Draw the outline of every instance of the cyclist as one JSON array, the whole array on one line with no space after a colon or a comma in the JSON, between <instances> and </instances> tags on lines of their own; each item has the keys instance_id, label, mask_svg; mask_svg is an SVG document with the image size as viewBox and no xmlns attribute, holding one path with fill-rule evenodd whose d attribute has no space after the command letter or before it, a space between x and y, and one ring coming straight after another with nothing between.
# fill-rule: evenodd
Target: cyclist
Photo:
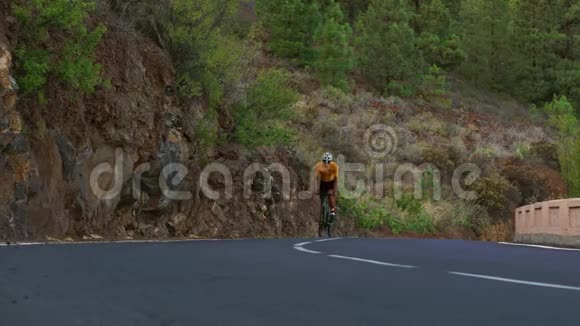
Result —
<instances>
[{"instance_id":1,"label":"cyclist","mask_svg":"<svg viewBox=\"0 0 580 326\"><path fill-rule=\"evenodd\" d=\"M333 155L330 153L325 153L322 158L322 161L318 163L315 167L315 173L319 187L317 192L321 197L328 196L331 210L331 216L334 217L336 216L336 195L338 183L339 168L337 163L333 162Z\"/></svg>"}]
</instances>

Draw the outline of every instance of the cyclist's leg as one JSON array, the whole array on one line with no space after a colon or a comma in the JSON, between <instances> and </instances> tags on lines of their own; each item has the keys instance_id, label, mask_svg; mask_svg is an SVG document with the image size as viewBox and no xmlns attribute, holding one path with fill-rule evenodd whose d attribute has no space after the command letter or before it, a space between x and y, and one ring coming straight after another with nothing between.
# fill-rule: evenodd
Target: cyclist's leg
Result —
<instances>
[{"instance_id":1,"label":"cyclist's leg","mask_svg":"<svg viewBox=\"0 0 580 326\"><path fill-rule=\"evenodd\" d=\"M335 191L333 190L328 193L329 200L329 204L332 212L336 210L336 198Z\"/></svg>"},{"instance_id":2,"label":"cyclist's leg","mask_svg":"<svg viewBox=\"0 0 580 326\"><path fill-rule=\"evenodd\" d=\"M335 185L334 183L330 183L329 186L327 194L328 194L329 204L331 212L334 215L336 211L336 192Z\"/></svg>"},{"instance_id":3,"label":"cyclist's leg","mask_svg":"<svg viewBox=\"0 0 580 326\"><path fill-rule=\"evenodd\" d=\"M323 222L324 224L324 201L326 196L327 198L327 194L328 190L325 183L322 181L320 181L319 188L319 193L321 212L320 222L322 226Z\"/></svg>"}]
</instances>

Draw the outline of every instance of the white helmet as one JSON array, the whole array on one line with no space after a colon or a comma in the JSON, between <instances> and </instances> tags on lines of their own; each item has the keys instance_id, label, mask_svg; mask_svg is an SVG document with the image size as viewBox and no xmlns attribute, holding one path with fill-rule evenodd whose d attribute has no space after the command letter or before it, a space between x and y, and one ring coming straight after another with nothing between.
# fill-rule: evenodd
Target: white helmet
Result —
<instances>
[{"instance_id":1,"label":"white helmet","mask_svg":"<svg viewBox=\"0 0 580 326\"><path fill-rule=\"evenodd\" d=\"M322 158L322 161L326 163L331 163L329 162L333 161L333 155L330 153L325 153Z\"/></svg>"}]
</instances>

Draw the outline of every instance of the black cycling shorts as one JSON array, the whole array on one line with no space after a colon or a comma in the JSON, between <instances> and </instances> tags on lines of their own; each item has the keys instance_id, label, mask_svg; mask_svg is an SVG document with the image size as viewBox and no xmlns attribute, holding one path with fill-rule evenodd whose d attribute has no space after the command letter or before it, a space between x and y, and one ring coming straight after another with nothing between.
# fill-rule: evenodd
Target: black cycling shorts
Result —
<instances>
[{"instance_id":1,"label":"black cycling shorts","mask_svg":"<svg viewBox=\"0 0 580 326\"><path fill-rule=\"evenodd\" d=\"M327 195L330 190L335 190L335 181L326 182L322 181L320 183L320 195L323 196L323 195Z\"/></svg>"}]
</instances>

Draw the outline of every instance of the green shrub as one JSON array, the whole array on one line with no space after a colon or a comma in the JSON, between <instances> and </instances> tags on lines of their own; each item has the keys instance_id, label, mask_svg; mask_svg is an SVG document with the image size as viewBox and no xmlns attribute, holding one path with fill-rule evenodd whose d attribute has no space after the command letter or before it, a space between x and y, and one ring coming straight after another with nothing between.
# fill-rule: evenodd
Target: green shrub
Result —
<instances>
[{"instance_id":1,"label":"green shrub","mask_svg":"<svg viewBox=\"0 0 580 326\"><path fill-rule=\"evenodd\" d=\"M406 232L411 232L425 234L430 233L435 231L434 222L432 218L426 213L420 202L411 196L404 196L402 200L399 200L395 203L399 210L395 209L389 209L385 202L371 197L368 195L363 195L362 197L354 199L341 196L338 202L342 212L355 218L358 226L365 229L373 229L382 226L388 226L393 234L397 235Z\"/></svg>"},{"instance_id":2,"label":"green shrub","mask_svg":"<svg viewBox=\"0 0 580 326\"><path fill-rule=\"evenodd\" d=\"M235 0L143 0L139 1L125 0L116 0L111 4L113 10L121 16L121 20L125 23L133 24L139 31L153 40L161 47L168 51L175 67L176 75L176 87L178 96L185 101L202 96L207 97L211 110L220 105L225 95L228 84L240 79L240 58L247 54L239 35L241 31L237 14L239 1Z\"/></svg>"},{"instance_id":3,"label":"green shrub","mask_svg":"<svg viewBox=\"0 0 580 326\"><path fill-rule=\"evenodd\" d=\"M390 226L395 219L391 213L387 210L385 206L378 202L374 199L367 195L363 195L362 197L355 199L341 196L339 199L339 205L342 211L346 214L355 217L358 226L365 229L373 229L382 226L386 224ZM392 231L396 234L395 230Z\"/></svg>"},{"instance_id":4,"label":"green shrub","mask_svg":"<svg viewBox=\"0 0 580 326\"><path fill-rule=\"evenodd\" d=\"M242 71L244 67L242 60L244 55L251 53L251 50L247 49L241 41L233 36L225 34L216 34L206 40L204 50L201 54L201 61L204 66L204 71L200 76L200 84L208 99L210 108L215 108L222 104L226 95L226 90L234 87L230 86L237 83L242 76Z\"/></svg>"},{"instance_id":5,"label":"green shrub","mask_svg":"<svg viewBox=\"0 0 580 326\"><path fill-rule=\"evenodd\" d=\"M239 62L244 53L244 49L240 41L234 36L224 31L227 22L231 20L237 8L237 2L232 0L171 0L168 8L156 6L159 12L169 11L169 15L159 15L162 42L167 43L177 74L177 90L181 98L188 99L205 95L209 101L210 108L215 108L220 104L225 93L225 84L239 78L240 70Z\"/></svg>"},{"instance_id":6,"label":"green shrub","mask_svg":"<svg viewBox=\"0 0 580 326\"><path fill-rule=\"evenodd\" d=\"M291 132L284 125L292 116L292 108L298 98L297 94L289 85L289 75L280 70L267 70L261 72L254 84L249 88L247 103L239 105L234 114L236 124L236 128L233 136L236 141L249 147L284 145L289 143L291 139Z\"/></svg>"},{"instance_id":7,"label":"green shrub","mask_svg":"<svg viewBox=\"0 0 580 326\"><path fill-rule=\"evenodd\" d=\"M290 75L284 71L276 69L271 70L266 70L261 72L256 80L249 90L247 104L257 114L260 119L276 119L287 120L291 118L292 114L292 107L298 99L298 94L294 91L290 85Z\"/></svg>"},{"instance_id":8,"label":"green shrub","mask_svg":"<svg viewBox=\"0 0 580 326\"><path fill-rule=\"evenodd\" d=\"M407 128L415 133L420 134L431 134L439 136L446 136L447 131L446 128L446 124L441 120L436 117L430 112L425 112L411 118L407 124Z\"/></svg>"},{"instance_id":9,"label":"green shrub","mask_svg":"<svg viewBox=\"0 0 580 326\"><path fill-rule=\"evenodd\" d=\"M291 131L287 128L279 121L266 121L260 120L254 111L247 107L241 107L236 110L235 118L236 122L236 128L234 136L237 142L248 147L253 148L260 146L271 146L288 145L292 139Z\"/></svg>"},{"instance_id":10,"label":"green shrub","mask_svg":"<svg viewBox=\"0 0 580 326\"><path fill-rule=\"evenodd\" d=\"M19 86L21 89L23 94L31 93L42 89L46 84L48 76L51 71L50 62L50 56L47 50L35 50L21 45L15 50L16 57L19 62L17 77Z\"/></svg>"},{"instance_id":11,"label":"green shrub","mask_svg":"<svg viewBox=\"0 0 580 326\"><path fill-rule=\"evenodd\" d=\"M438 147L432 146L424 147L422 151L422 156L425 163L430 163L436 166L436 167L445 171L449 171L453 169L457 162L453 162L460 159L457 156L451 157L453 153L451 148L444 146Z\"/></svg>"},{"instance_id":12,"label":"green shrub","mask_svg":"<svg viewBox=\"0 0 580 326\"><path fill-rule=\"evenodd\" d=\"M431 101L440 105L445 108L450 108L452 104L452 100L447 94L447 79L443 71L438 66L434 65L429 68L428 72L424 78L422 88L422 93Z\"/></svg>"},{"instance_id":13,"label":"green shrub","mask_svg":"<svg viewBox=\"0 0 580 326\"><path fill-rule=\"evenodd\" d=\"M430 165L425 170L421 176L421 189L426 192L425 198L429 201L434 200L439 200L441 195L441 178L440 173L437 168Z\"/></svg>"},{"instance_id":14,"label":"green shrub","mask_svg":"<svg viewBox=\"0 0 580 326\"><path fill-rule=\"evenodd\" d=\"M531 149L531 145L527 143L518 143L517 145L516 143L515 155L519 160L523 160L529 156Z\"/></svg>"},{"instance_id":15,"label":"green shrub","mask_svg":"<svg viewBox=\"0 0 580 326\"><path fill-rule=\"evenodd\" d=\"M415 214L411 214L405 221L405 227L406 231L423 234L433 233L435 230L434 222L432 218L423 210Z\"/></svg>"},{"instance_id":16,"label":"green shrub","mask_svg":"<svg viewBox=\"0 0 580 326\"><path fill-rule=\"evenodd\" d=\"M447 82L446 77L441 69L437 65L432 65L429 69L428 75L426 74L423 87L425 88L427 94L437 96L444 96L447 91Z\"/></svg>"},{"instance_id":17,"label":"green shrub","mask_svg":"<svg viewBox=\"0 0 580 326\"><path fill-rule=\"evenodd\" d=\"M102 37L106 31L105 25L100 25L92 31L88 30L85 23L90 11L94 9L95 3L89 0L20 0L13 7L14 14L22 24L16 51L16 57L18 64L17 78L23 94L27 94L41 92L50 76L57 77L59 81L78 90L89 93L93 91L96 86L103 82L101 75L101 66L96 63L95 49Z\"/></svg>"},{"instance_id":18,"label":"green shrub","mask_svg":"<svg viewBox=\"0 0 580 326\"><path fill-rule=\"evenodd\" d=\"M327 86L322 88L319 92L320 101L320 106L327 107L334 112L341 114L348 113L353 105L354 101L353 97L349 94L345 93L342 89L337 88L333 86ZM318 104L314 109L319 109Z\"/></svg>"},{"instance_id":19,"label":"green shrub","mask_svg":"<svg viewBox=\"0 0 580 326\"><path fill-rule=\"evenodd\" d=\"M498 155L497 151L493 148L489 146L485 146L481 147L477 147L470 157L470 159L475 159L477 158L485 160L496 158Z\"/></svg>"},{"instance_id":20,"label":"green shrub","mask_svg":"<svg viewBox=\"0 0 580 326\"><path fill-rule=\"evenodd\" d=\"M492 224L492 220L489 215L487 209L473 201L458 200L453 202L453 211L451 215L452 217L451 221L453 226L457 226L469 229L477 236L480 237L487 228Z\"/></svg>"},{"instance_id":21,"label":"green shrub","mask_svg":"<svg viewBox=\"0 0 580 326\"><path fill-rule=\"evenodd\" d=\"M402 220L393 221L392 229L393 227L398 231L393 233L407 232L411 232L424 234L433 232L435 231L434 222L433 220L425 210L420 199L415 198L413 193L407 192L395 201L397 208L406 215Z\"/></svg>"},{"instance_id":22,"label":"green shrub","mask_svg":"<svg viewBox=\"0 0 580 326\"><path fill-rule=\"evenodd\" d=\"M531 204L551 199L555 199L565 195L565 185L563 180L558 171L551 169L541 165L519 164L511 164L503 168L502 173L518 190L521 195L521 204Z\"/></svg>"},{"instance_id":23,"label":"green shrub","mask_svg":"<svg viewBox=\"0 0 580 326\"><path fill-rule=\"evenodd\" d=\"M407 212L414 215L420 213L423 209L421 201L419 199L415 198L413 193L405 192L400 198L395 201L397 208L403 212Z\"/></svg>"},{"instance_id":24,"label":"green shrub","mask_svg":"<svg viewBox=\"0 0 580 326\"><path fill-rule=\"evenodd\" d=\"M361 162L367 159L367 153L362 150L352 139L357 136L352 129L343 127L339 119L340 115L328 115L323 119L316 119L312 121L313 125L311 131L308 135L314 138L320 146L322 151L328 151L342 154L349 162Z\"/></svg>"},{"instance_id":25,"label":"green shrub","mask_svg":"<svg viewBox=\"0 0 580 326\"><path fill-rule=\"evenodd\" d=\"M558 154L562 173L568 185L569 195L575 197L580 196L580 124L578 120L574 109L570 101L564 96L560 97L555 97L551 103L546 104L544 108L549 117L549 121L552 126L557 129L558 135Z\"/></svg>"},{"instance_id":26,"label":"green shrub","mask_svg":"<svg viewBox=\"0 0 580 326\"><path fill-rule=\"evenodd\" d=\"M378 227L384 225L385 221L387 221L390 217L387 211L384 207L376 207L369 210L363 214L359 216L358 222L361 227L366 229L370 229Z\"/></svg>"},{"instance_id":27,"label":"green shrub","mask_svg":"<svg viewBox=\"0 0 580 326\"><path fill-rule=\"evenodd\" d=\"M216 144L218 141L217 127L218 121L217 112L211 109L206 112L204 116L199 119L195 124L195 133L194 152L199 160L206 164L208 159L207 155Z\"/></svg>"},{"instance_id":28,"label":"green shrub","mask_svg":"<svg viewBox=\"0 0 580 326\"><path fill-rule=\"evenodd\" d=\"M464 231L471 231L475 233L480 232L476 228L480 220L488 219L487 214L487 210L483 207L472 201L461 200L455 197L450 197L448 199L434 203L430 208L429 212L432 212L436 217L436 229L441 232L452 234L459 231L461 235Z\"/></svg>"},{"instance_id":29,"label":"green shrub","mask_svg":"<svg viewBox=\"0 0 580 326\"><path fill-rule=\"evenodd\" d=\"M511 216L510 207L511 204L515 203L519 204L520 200L518 191L506 178L498 174L494 174L480 179L474 183L473 189L477 194L477 203L487 208L490 215L498 219L507 218Z\"/></svg>"},{"instance_id":30,"label":"green shrub","mask_svg":"<svg viewBox=\"0 0 580 326\"><path fill-rule=\"evenodd\" d=\"M535 163L539 163L547 165L555 170L560 168L558 156L558 149L557 144L550 142L544 141L540 141L531 144L529 153L527 158Z\"/></svg>"},{"instance_id":31,"label":"green shrub","mask_svg":"<svg viewBox=\"0 0 580 326\"><path fill-rule=\"evenodd\" d=\"M93 91L96 85L102 84L103 80L100 74L101 66L95 63L95 57L94 53L95 49L107 29L101 25L92 32L89 32L85 29L80 29L76 37L67 41L64 46L61 57L61 62L57 69L57 73L64 82L84 92L89 93Z\"/></svg>"}]
</instances>

